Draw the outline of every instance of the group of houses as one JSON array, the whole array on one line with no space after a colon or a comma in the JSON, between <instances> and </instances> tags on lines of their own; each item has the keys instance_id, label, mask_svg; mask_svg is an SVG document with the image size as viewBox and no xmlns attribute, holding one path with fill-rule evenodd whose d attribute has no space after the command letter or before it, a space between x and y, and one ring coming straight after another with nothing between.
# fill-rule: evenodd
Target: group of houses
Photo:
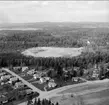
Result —
<instances>
[{"instance_id":1,"label":"group of houses","mask_svg":"<svg viewBox=\"0 0 109 105\"><path fill-rule=\"evenodd\" d=\"M46 72L46 70L42 71L41 70L37 70L34 68L30 69L26 66L23 67L15 67L12 69L16 70L20 69L22 73L26 74L24 75L32 76L35 81L36 79L36 82L40 84L47 83L48 84L48 88L53 88L57 86L57 85L54 80L47 76L48 69Z\"/></svg>"},{"instance_id":2,"label":"group of houses","mask_svg":"<svg viewBox=\"0 0 109 105\"><path fill-rule=\"evenodd\" d=\"M13 88L13 90L17 89L18 91L19 89L22 90L18 92L22 93L20 94L25 93L27 95L31 94L32 92L33 94L33 90L28 87L21 81L16 77L11 75L11 74L8 73L1 69L0 70L0 87L2 87L7 84ZM3 92L2 95L0 92L0 104L3 103L7 103L8 101L8 97L4 94L7 92Z\"/></svg>"}]
</instances>

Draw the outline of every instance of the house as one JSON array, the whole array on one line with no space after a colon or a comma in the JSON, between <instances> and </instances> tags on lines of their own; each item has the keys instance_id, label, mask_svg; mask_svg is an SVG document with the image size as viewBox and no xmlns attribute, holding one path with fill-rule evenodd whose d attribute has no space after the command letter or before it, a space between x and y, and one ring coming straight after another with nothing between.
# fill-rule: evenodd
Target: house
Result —
<instances>
[{"instance_id":1,"label":"house","mask_svg":"<svg viewBox=\"0 0 109 105\"><path fill-rule=\"evenodd\" d=\"M10 78L9 83L12 84L12 83L17 81L19 79L15 77L11 77L13 78Z\"/></svg>"},{"instance_id":2,"label":"house","mask_svg":"<svg viewBox=\"0 0 109 105\"><path fill-rule=\"evenodd\" d=\"M7 73L4 72L0 73L0 76L2 76L6 74Z\"/></svg>"},{"instance_id":3,"label":"house","mask_svg":"<svg viewBox=\"0 0 109 105\"><path fill-rule=\"evenodd\" d=\"M26 85L22 82L16 82L15 84L15 88L21 88L25 86Z\"/></svg>"},{"instance_id":4,"label":"house","mask_svg":"<svg viewBox=\"0 0 109 105\"><path fill-rule=\"evenodd\" d=\"M36 79L40 78L40 75L39 74L35 74L34 73L33 78Z\"/></svg>"},{"instance_id":5,"label":"house","mask_svg":"<svg viewBox=\"0 0 109 105\"><path fill-rule=\"evenodd\" d=\"M79 78L77 77L73 77L72 80L74 82L78 82L79 80Z\"/></svg>"},{"instance_id":6,"label":"house","mask_svg":"<svg viewBox=\"0 0 109 105\"><path fill-rule=\"evenodd\" d=\"M48 84L48 88L53 88L57 86L58 85L54 82L49 82Z\"/></svg>"},{"instance_id":7,"label":"house","mask_svg":"<svg viewBox=\"0 0 109 105\"><path fill-rule=\"evenodd\" d=\"M15 71L23 68L20 67L22 66L17 66L19 67L13 67L13 68Z\"/></svg>"},{"instance_id":8,"label":"house","mask_svg":"<svg viewBox=\"0 0 109 105\"><path fill-rule=\"evenodd\" d=\"M5 76L1 76L1 80L3 80L11 78L11 75L3 75Z\"/></svg>"},{"instance_id":9,"label":"house","mask_svg":"<svg viewBox=\"0 0 109 105\"><path fill-rule=\"evenodd\" d=\"M41 84L50 80L50 77L42 77L41 76L40 81Z\"/></svg>"},{"instance_id":10,"label":"house","mask_svg":"<svg viewBox=\"0 0 109 105\"><path fill-rule=\"evenodd\" d=\"M4 104L8 102L8 98L4 95L0 95L0 104L3 103Z\"/></svg>"},{"instance_id":11,"label":"house","mask_svg":"<svg viewBox=\"0 0 109 105\"><path fill-rule=\"evenodd\" d=\"M98 69L95 69L92 74L92 78L98 78L99 74L99 73Z\"/></svg>"},{"instance_id":12,"label":"house","mask_svg":"<svg viewBox=\"0 0 109 105\"><path fill-rule=\"evenodd\" d=\"M54 82L54 79L50 79L49 82Z\"/></svg>"},{"instance_id":13,"label":"house","mask_svg":"<svg viewBox=\"0 0 109 105\"><path fill-rule=\"evenodd\" d=\"M35 69L31 69L33 70L29 70L27 73L28 75L32 75L36 72Z\"/></svg>"},{"instance_id":14,"label":"house","mask_svg":"<svg viewBox=\"0 0 109 105\"><path fill-rule=\"evenodd\" d=\"M23 72L29 69L27 66L23 66L25 67L22 67L22 72Z\"/></svg>"},{"instance_id":15,"label":"house","mask_svg":"<svg viewBox=\"0 0 109 105\"><path fill-rule=\"evenodd\" d=\"M33 93L32 89L26 89L25 91L27 95Z\"/></svg>"},{"instance_id":16,"label":"house","mask_svg":"<svg viewBox=\"0 0 109 105\"><path fill-rule=\"evenodd\" d=\"M51 77L44 77L44 78L46 81L51 79L49 78Z\"/></svg>"},{"instance_id":17,"label":"house","mask_svg":"<svg viewBox=\"0 0 109 105\"><path fill-rule=\"evenodd\" d=\"M42 84L47 81L43 78L40 78L40 84Z\"/></svg>"}]
</instances>

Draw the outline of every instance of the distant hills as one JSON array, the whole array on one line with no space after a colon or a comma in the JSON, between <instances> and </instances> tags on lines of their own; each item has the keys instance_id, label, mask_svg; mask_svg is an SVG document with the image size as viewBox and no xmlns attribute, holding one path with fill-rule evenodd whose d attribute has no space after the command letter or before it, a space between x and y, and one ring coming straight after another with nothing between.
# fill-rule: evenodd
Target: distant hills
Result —
<instances>
[{"instance_id":1,"label":"distant hills","mask_svg":"<svg viewBox=\"0 0 109 105\"><path fill-rule=\"evenodd\" d=\"M65 27L76 28L104 28L102 27L107 28L105 27L109 28L109 23L105 22L37 22L35 23L11 23L5 24L7 23L3 24L0 24L0 28L3 29L11 29L18 28L16 29L20 28L18 29L24 28L22 29L27 28L47 28L50 27L48 28L58 27L62 27L60 28L64 27L65 29Z\"/></svg>"}]
</instances>

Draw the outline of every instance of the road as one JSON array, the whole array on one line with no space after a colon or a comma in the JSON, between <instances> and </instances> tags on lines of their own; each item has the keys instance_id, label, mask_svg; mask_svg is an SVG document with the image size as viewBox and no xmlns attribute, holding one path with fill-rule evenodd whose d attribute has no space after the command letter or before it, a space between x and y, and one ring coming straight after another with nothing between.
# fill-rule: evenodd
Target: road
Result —
<instances>
[{"instance_id":1,"label":"road","mask_svg":"<svg viewBox=\"0 0 109 105\"><path fill-rule=\"evenodd\" d=\"M29 87L34 91L38 92L40 94L44 93L44 92L37 88L33 85L25 80L15 73L11 71L7 68L2 68L3 70L11 74L12 75L17 77L18 79L19 77L19 81L20 80Z\"/></svg>"}]
</instances>

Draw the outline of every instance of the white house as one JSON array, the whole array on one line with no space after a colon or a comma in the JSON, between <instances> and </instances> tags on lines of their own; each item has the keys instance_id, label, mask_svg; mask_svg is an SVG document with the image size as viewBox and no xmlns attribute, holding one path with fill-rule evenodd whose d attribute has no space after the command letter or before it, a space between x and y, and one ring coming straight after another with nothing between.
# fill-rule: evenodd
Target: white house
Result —
<instances>
[{"instance_id":1,"label":"white house","mask_svg":"<svg viewBox=\"0 0 109 105\"><path fill-rule=\"evenodd\" d=\"M24 87L25 84L22 82L16 82L15 84L15 88L19 88Z\"/></svg>"},{"instance_id":2,"label":"white house","mask_svg":"<svg viewBox=\"0 0 109 105\"><path fill-rule=\"evenodd\" d=\"M23 72L29 69L27 66L23 66L25 67L22 67L22 72Z\"/></svg>"},{"instance_id":3,"label":"white house","mask_svg":"<svg viewBox=\"0 0 109 105\"><path fill-rule=\"evenodd\" d=\"M11 83L17 81L19 79L16 77L12 77L11 79L10 77L9 83Z\"/></svg>"},{"instance_id":4,"label":"white house","mask_svg":"<svg viewBox=\"0 0 109 105\"><path fill-rule=\"evenodd\" d=\"M4 72L0 73L0 76L2 76L6 74L7 73Z\"/></svg>"},{"instance_id":5,"label":"white house","mask_svg":"<svg viewBox=\"0 0 109 105\"><path fill-rule=\"evenodd\" d=\"M47 81L43 78L40 78L40 82L41 84Z\"/></svg>"},{"instance_id":6,"label":"white house","mask_svg":"<svg viewBox=\"0 0 109 105\"><path fill-rule=\"evenodd\" d=\"M40 82L41 84L45 82L47 82L47 79L49 82L50 78L51 77L42 77L41 79L40 77Z\"/></svg>"},{"instance_id":7,"label":"white house","mask_svg":"<svg viewBox=\"0 0 109 105\"><path fill-rule=\"evenodd\" d=\"M98 71L93 71L92 77L95 78L96 78L100 75L96 72Z\"/></svg>"},{"instance_id":8,"label":"white house","mask_svg":"<svg viewBox=\"0 0 109 105\"><path fill-rule=\"evenodd\" d=\"M72 80L74 82L78 82L79 80L79 78L77 77L73 77Z\"/></svg>"},{"instance_id":9,"label":"white house","mask_svg":"<svg viewBox=\"0 0 109 105\"><path fill-rule=\"evenodd\" d=\"M51 79L49 78L51 77L44 77L44 78L46 81Z\"/></svg>"},{"instance_id":10,"label":"white house","mask_svg":"<svg viewBox=\"0 0 109 105\"><path fill-rule=\"evenodd\" d=\"M33 75L35 73L35 69L31 69L33 70L30 70L26 73L29 75Z\"/></svg>"},{"instance_id":11,"label":"white house","mask_svg":"<svg viewBox=\"0 0 109 105\"><path fill-rule=\"evenodd\" d=\"M31 94L33 92L32 89L27 89L25 90L26 94Z\"/></svg>"},{"instance_id":12,"label":"white house","mask_svg":"<svg viewBox=\"0 0 109 105\"><path fill-rule=\"evenodd\" d=\"M36 79L40 78L40 75L39 74L35 74L34 73L33 78Z\"/></svg>"},{"instance_id":13,"label":"white house","mask_svg":"<svg viewBox=\"0 0 109 105\"><path fill-rule=\"evenodd\" d=\"M11 75L3 75L5 76L1 76L1 80L8 79L12 78L11 77Z\"/></svg>"},{"instance_id":14,"label":"white house","mask_svg":"<svg viewBox=\"0 0 109 105\"><path fill-rule=\"evenodd\" d=\"M49 82L54 82L54 79L50 79Z\"/></svg>"},{"instance_id":15,"label":"white house","mask_svg":"<svg viewBox=\"0 0 109 105\"><path fill-rule=\"evenodd\" d=\"M57 86L55 82L49 82L48 85L49 88L53 88Z\"/></svg>"}]
</instances>

